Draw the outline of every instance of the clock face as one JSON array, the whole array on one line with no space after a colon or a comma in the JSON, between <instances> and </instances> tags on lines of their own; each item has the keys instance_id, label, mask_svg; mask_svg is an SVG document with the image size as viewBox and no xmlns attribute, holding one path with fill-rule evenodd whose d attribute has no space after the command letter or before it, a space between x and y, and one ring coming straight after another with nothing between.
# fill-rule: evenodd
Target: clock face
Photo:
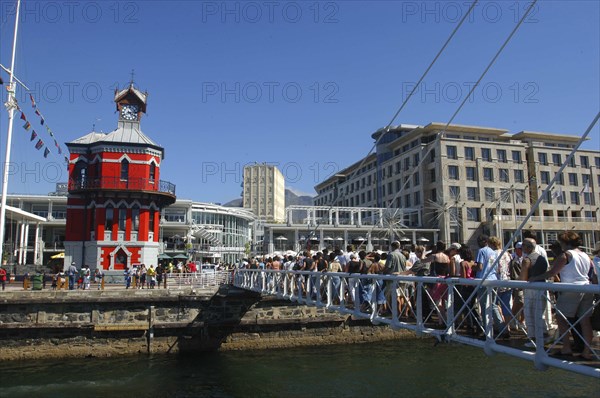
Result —
<instances>
[{"instance_id":1,"label":"clock face","mask_svg":"<svg viewBox=\"0 0 600 398\"><path fill-rule=\"evenodd\" d=\"M138 107L137 105L129 104L123 104L121 108L121 115L124 120L136 120L138 116Z\"/></svg>"}]
</instances>

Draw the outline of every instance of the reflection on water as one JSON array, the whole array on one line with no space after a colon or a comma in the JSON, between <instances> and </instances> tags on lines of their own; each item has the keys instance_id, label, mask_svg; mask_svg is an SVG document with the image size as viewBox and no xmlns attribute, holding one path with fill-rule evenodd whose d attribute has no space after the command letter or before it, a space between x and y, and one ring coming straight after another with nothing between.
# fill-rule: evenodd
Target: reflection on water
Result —
<instances>
[{"instance_id":1,"label":"reflection on water","mask_svg":"<svg viewBox=\"0 0 600 398\"><path fill-rule=\"evenodd\" d=\"M557 397L576 396L588 398L599 395L600 384L598 380L558 370L536 371L532 363L504 356L486 357L481 350L465 346L441 344L434 347L431 339L417 339L373 344L238 352L211 353L190 357L164 356L105 359L52 360L4 363L0 365L0 397L136 397L346 397L433 396L468 397L497 396Z\"/></svg>"}]
</instances>

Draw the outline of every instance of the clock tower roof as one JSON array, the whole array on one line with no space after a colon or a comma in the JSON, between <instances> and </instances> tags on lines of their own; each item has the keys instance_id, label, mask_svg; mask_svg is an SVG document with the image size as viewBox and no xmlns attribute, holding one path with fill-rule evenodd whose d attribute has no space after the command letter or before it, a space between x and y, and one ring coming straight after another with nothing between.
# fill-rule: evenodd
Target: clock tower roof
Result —
<instances>
[{"instance_id":1,"label":"clock tower roof","mask_svg":"<svg viewBox=\"0 0 600 398\"><path fill-rule=\"evenodd\" d=\"M114 101L116 105L117 111L120 111L123 104L133 104L139 106L139 110L144 113L146 113L146 109L148 93L146 92L142 93L141 91L134 87L133 82L126 88L121 90L116 89L115 92Z\"/></svg>"}]
</instances>

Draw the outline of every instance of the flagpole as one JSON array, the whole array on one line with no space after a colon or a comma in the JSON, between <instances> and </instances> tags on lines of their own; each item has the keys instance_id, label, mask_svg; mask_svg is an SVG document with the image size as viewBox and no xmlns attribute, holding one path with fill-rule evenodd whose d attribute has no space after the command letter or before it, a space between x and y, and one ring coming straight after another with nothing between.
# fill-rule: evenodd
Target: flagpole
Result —
<instances>
[{"instance_id":1,"label":"flagpole","mask_svg":"<svg viewBox=\"0 0 600 398\"><path fill-rule=\"evenodd\" d=\"M20 7L20 0L17 0L15 23L14 31L13 44L11 63L11 68L9 72L10 77L8 87L7 101L5 105L8 111L8 126L6 146L6 152L3 172L2 191L0 206L0 262L3 258L3 250L5 233L6 203L6 199L8 186L9 170L11 152L12 136L14 120L14 112L17 105L15 95L16 88L14 83L15 79L14 73L15 69L15 60L18 28Z\"/></svg>"}]
</instances>

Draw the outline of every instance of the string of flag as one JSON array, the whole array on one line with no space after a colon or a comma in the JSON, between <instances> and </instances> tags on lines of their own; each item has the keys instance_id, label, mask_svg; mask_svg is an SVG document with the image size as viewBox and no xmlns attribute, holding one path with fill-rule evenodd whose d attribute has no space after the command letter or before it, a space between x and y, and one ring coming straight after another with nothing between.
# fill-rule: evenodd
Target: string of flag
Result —
<instances>
[{"instance_id":1,"label":"string of flag","mask_svg":"<svg viewBox=\"0 0 600 398\"><path fill-rule=\"evenodd\" d=\"M35 142L36 140L35 147L38 150L44 149L43 155L46 159L51 152L47 145L39 136L35 129L32 126L31 122L27 118L23 110L17 105L17 109L21 112L20 118L25 121L23 128L27 131L31 131L30 141ZM30 98L32 107L35 113L39 117L40 125L44 127L52 139L59 155L63 155L65 162L68 163L69 161L68 157L63 154L63 151L53 132L50 128L46 123L43 115L40 111L34 99L32 94L28 94Z\"/></svg>"}]
</instances>

